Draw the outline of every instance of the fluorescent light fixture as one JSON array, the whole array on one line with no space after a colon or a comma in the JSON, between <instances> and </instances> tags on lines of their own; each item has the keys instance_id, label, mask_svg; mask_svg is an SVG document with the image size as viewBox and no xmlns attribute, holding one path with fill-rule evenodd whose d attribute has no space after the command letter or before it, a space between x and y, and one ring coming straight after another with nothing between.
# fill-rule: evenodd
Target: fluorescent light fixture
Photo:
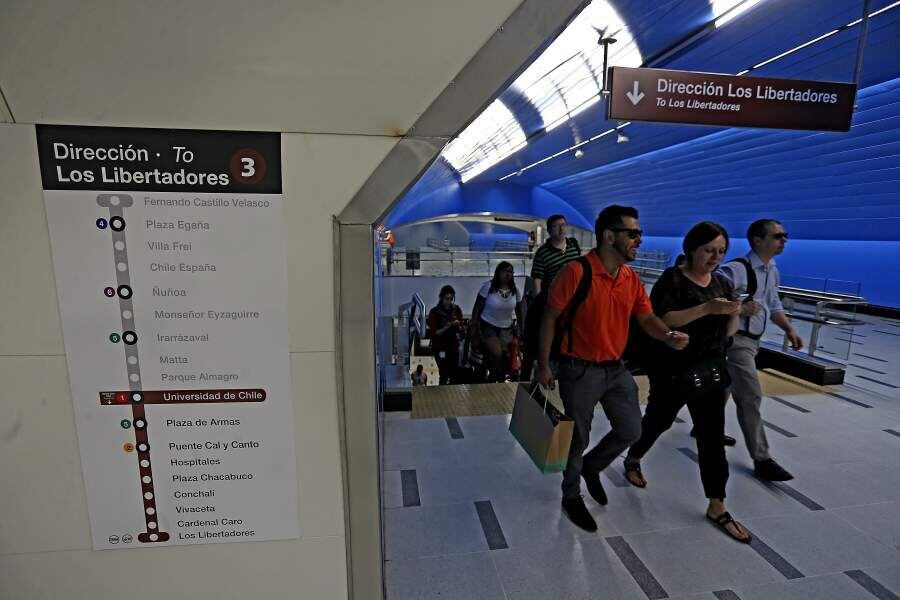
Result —
<instances>
[{"instance_id":1,"label":"fluorescent light fixture","mask_svg":"<svg viewBox=\"0 0 900 600\"><path fill-rule=\"evenodd\" d=\"M739 71L736 75L743 75L820 41L848 28L861 24L861 19L856 19L846 25L810 40L796 47L781 53L750 68ZM623 128L631 123L626 121L615 128L607 130L589 139L530 164L502 177L497 181L503 181L511 177L519 175L528 170L582 146ZM900 6L899 0L869 14L870 18L874 17ZM624 134L618 134L617 141L621 143L623 138L628 139Z\"/></svg>"},{"instance_id":2,"label":"fluorescent light fixture","mask_svg":"<svg viewBox=\"0 0 900 600\"><path fill-rule=\"evenodd\" d=\"M713 25L717 28L729 22L758 4L762 0L712 0L711 7L715 21Z\"/></svg>"},{"instance_id":3,"label":"fluorescent light fixture","mask_svg":"<svg viewBox=\"0 0 900 600\"><path fill-rule=\"evenodd\" d=\"M636 43L622 20L607 0L594 0L534 62L513 84L534 106L540 114L546 131L553 129L599 101L603 79L603 49L598 43L599 37L614 37L619 41L609 48L609 65L637 67L644 62ZM465 183L526 145L525 135L512 112L498 100L493 103L444 149L443 156L459 174L461 181Z\"/></svg>"},{"instance_id":4,"label":"fluorescent light fixture","mask_svg":"<svg viewBox=\"0 0 900 600\"><path fill-rule=\"evenodd\" d=\"M442 154L459 174L463 184L526 145L526 136L511 112L500 100L496 100L461 133L445 147Z\"/></svg>"},{"instance_id":5,"label":"fluorescent light fixture","mask_svg":"<svg viewBox=\"0 0 900 600\"><path fill-rule=\"evenodd\" d=\"M806 42L759 63L748 69L737 74L742 75L752 70L758 69L779 59L789 55L818 42L828 38L840 32L860 24L863 19L857 19L843 26L828 32ZM876 11L870 13L868 17L872 18L887 11L900 6L900 1L897 1Z\"/></svg>"},{"instance_id":6,"label":"fluorescent light fixture","mask_svg":"<svg viewBox=\"0 0 900 600\"><path fill-rule=\"evenodd\" d=\"M606 37L614 37L619 41L609 48L608 65L638 67L643 61L642 56L627 27L608 1L594 0L560 35L516 80L513 84L538 110L542 118L545 130L549 131L568 120L600 100L603 80L603 48L597 43L602 34Z\"/></svg>"}]
</instances>

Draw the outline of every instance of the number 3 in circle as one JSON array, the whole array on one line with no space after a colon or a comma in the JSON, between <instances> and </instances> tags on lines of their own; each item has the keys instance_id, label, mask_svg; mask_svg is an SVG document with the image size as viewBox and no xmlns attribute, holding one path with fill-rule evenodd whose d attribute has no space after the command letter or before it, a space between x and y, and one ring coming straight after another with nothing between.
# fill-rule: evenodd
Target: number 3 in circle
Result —
<instances>
[{"instance_id":1,"label":"number 3 in circle","mask_svg":"<svg viewBox=\"0 0 900 600\"><path fill-rule=\"evenodd\" d=\"M254 184L259 182L264 178L267 168L265 160L261 154L256 150L249 148L244 148L236 151L232 156L230 160L230 170L234 182L245 184Z\"/></svg>"}]
</instances>

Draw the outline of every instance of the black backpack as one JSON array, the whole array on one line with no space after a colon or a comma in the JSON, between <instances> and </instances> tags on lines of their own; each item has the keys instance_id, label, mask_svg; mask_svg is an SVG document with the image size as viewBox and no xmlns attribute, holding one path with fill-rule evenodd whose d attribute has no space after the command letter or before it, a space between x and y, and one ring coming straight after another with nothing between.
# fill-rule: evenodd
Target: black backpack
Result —
<instances>
[{"instance_id":1,"label":"black backpack","mask_svg":"<svg viewBox=\"0 0 900 600\"><path fill-rule=\"evenodd\" d=\"M743 301L746 302L752 301L758 287L758 283L755 271L752 266L749 260L743 257L739 257L730 262L736 262L741 264L745 267L747 279L747 287L745 293L749 296ZM741 333L753 339L758 339L762 336L749 333L749 327L750 317L744 317L740 333Z\"/></svg>"},{"instance_id":2,"label":"black backpack","mask_svg":"<svg viewBox=\"0 0 900 600\"><path fill-rule=\"evenodd\" d=\"M556 327L551 349L551 358L558 359L561 355L562 338L564 334L568 334L567 352L571 355L573 351L572 326L576 312L586 299L591 287L592 279L592 269L588 256L580 256L576 260L582 267L582 274L577 287L565 309L556 321Z\"/></svg>"}]
</instances>

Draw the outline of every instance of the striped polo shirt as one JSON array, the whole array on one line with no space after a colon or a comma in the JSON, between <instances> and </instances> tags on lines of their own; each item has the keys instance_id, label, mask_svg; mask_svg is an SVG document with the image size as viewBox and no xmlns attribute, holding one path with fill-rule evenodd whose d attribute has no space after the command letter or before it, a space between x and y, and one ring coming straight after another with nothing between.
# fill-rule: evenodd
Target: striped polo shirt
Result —
<instances>
[{"instance_id":1,"label":"striped polo shirt","mask_svg":"<svg viewBox=\"0 0 900 600\"><path fill-rule=\"evenodd\" d=\"M532 279L541 279L541 289L549 289L550 284L561 268L567 263L578 258L582 253L576 238L567 238L567 244L565 252L553 246L549 240L542 244L535 254L531 274Z\"/></svg>"}]
</instances>

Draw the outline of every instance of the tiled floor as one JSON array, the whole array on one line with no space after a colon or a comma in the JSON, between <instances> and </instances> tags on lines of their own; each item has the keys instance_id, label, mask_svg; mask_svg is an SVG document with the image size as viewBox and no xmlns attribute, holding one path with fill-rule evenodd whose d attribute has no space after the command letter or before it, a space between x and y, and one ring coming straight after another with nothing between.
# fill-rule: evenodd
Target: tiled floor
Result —
<instances>
[{"instance_id":1,"label":"tiled floor","mask_svg":"<svg viewBox=\"0 0 900 600\"><path fill-rule=\"evenodd\" d=\"M390 600L421 599L474 600L683 598L701 600L861 599L900 599L900 340L900 328L895 323L869 317L870 324L856 329L850 364L846 384L831 389L844 398L822 393L785 395L764 401L764 418L775 427L767 431L774 456L797 477L787 484L769 485L755 478L742 440L728 451L731 474L728 485L728 509L746 524L760 542L747 546L730 540L704 519L704 502L697 466L685 449L695 450L686 409L680 416L688 423L676 423L643 460L649 487L641 491L623 482L619 460L602 479L611 502L600 508L586 494L586 503L598 522L599 531L593 535L577 529L560 513L560 475L541 475L507 430L509 416L463 417L456 419L463 437L450 437L456 426L443 419L410 420L408 412L384 414L384 506L387 590ZM594 420L594 443L609 427L600 411ZM729 403L727 432L740 438L733 405ZM484 511L487 501L497 521L485 529Z\"/></svg>"}]
</instances>

